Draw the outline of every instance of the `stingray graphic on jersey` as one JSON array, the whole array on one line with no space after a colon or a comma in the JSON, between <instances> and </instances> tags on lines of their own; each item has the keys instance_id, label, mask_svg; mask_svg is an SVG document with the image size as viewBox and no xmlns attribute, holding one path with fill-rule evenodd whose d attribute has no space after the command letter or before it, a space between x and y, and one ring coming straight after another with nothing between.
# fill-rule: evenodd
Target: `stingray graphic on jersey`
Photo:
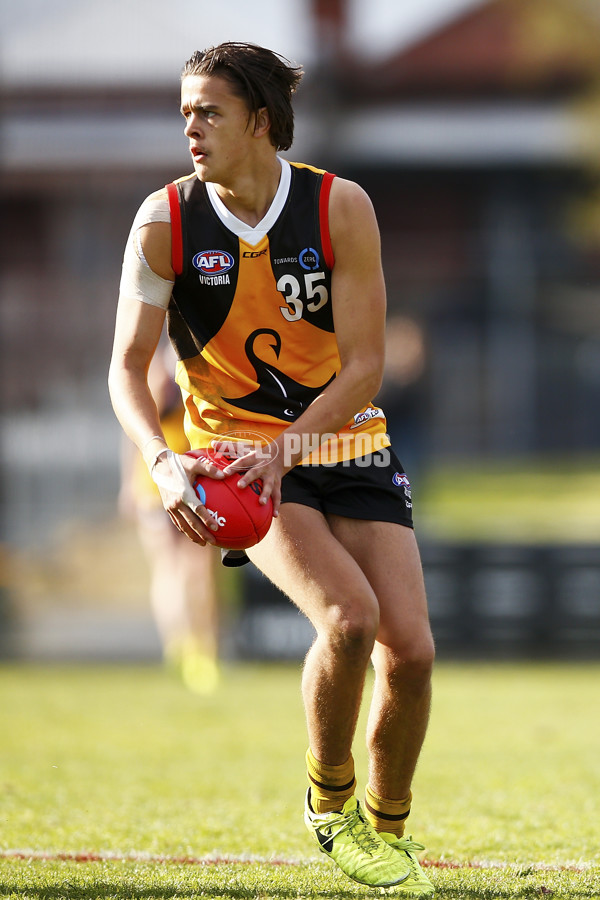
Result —
<instances>
[{"instance_id":1,"label":"stingray graphic on jersey","mask_svg":"<svg viewBox=\"0 0 600 900\"><path fill-rule=\"evenodd\" d=\"M257 329L250 334L245 343L245 352L255 370L258 388L251 393L239 398L222 398L235 407L257 413L270 415L277 418L292 420L297 418L310 404L335 378L335 374L324 384L314 388L299 383L273 365L259 358L253 349L257 338L262 335L271 335L275 342L269 344L278 360L281 350L281 337L274 329Z\"/></svg>"}]
</instances>

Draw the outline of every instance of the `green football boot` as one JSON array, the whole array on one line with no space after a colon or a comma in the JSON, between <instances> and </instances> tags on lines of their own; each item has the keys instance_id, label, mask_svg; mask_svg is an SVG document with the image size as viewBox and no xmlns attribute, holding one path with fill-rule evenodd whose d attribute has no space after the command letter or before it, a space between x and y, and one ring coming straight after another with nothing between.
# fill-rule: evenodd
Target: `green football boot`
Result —
<instances>
[{"instance_id":1,"label":"green football boot","mask_svg":"<svg viewBox=\"0 0 600 900\"><path fill-rule=\"evenodd\" d=\"M410 866L410 876L397 886L397 892L403 897L425 900L434 896L434 886L422 870L416 854L424 849L423 845L413 841L411 837L398 837L392 834L382 832L378 835Z\"/></svg>"},{"instance_id":2,"label":"green football boot","mask_svg":"<svg viewBox=\"0 0 600 900\"><path fill-rule=\"evenodd\" d=\"M364 816L356 797L351 797L344 805L342 811L323 814L316 814L310 805L310 788L306 796L304 820L308 830L312 833L322 852L331 857L348 877L361 884L377 887L387 887L400 884L410 877L413 871L412 865L408 856L398 852L379 836Z\"/></svg>"}]
</instances>

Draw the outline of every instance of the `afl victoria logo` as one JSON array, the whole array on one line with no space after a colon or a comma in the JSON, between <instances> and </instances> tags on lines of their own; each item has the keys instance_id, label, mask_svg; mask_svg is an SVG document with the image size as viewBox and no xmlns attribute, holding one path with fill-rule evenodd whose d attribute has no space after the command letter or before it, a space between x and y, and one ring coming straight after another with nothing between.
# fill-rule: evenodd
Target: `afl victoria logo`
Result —
<instances>
[{"instance_id":1,"label":"afl victoria logo","mask_svg":"<svg viewBox=\"0 0 600 900\"><path fill-rule=\"evenodd\" d=\"M227 252L222 250L209 250L197 253L193 258L192 262L194 267L202 273L206 275L221 275L227 272L233 267L235 262L233 256Z\"/></svg>"}]
</instances>

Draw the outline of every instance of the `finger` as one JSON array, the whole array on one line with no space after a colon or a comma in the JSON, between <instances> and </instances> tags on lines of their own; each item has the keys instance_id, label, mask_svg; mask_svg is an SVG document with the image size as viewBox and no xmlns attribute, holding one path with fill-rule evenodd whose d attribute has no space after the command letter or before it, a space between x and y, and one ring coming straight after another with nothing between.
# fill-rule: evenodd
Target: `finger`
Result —
<instances>
[{"instance_id":1,"label":"finger","mask_svg":"<svg viewBox=\"0 0 600 900\"><path fill-rule=\"evenodd\" d=\"M186 524L203 535L205 530L208 532L208 540L214 542L213 532L218 531L218 525L213 517L208 510L198 499L197 494L195 503L185 503L179 507L179 512Z\"/></svg>"},{"instance_id":2,"label":"finger","mask_svg":"<svg viewBox=\"0 0 600 900\"><path fill-rule=\"evenodd\" d=\"M223 474L227 476L241 472L245 472L253 467L255 461L253 456L244 456L246 457L241 457L233 461L223 468Z\"/></svg>"},{"instance_id":3,"label":"finger","mask_svg":"<svg viewBox=\"0 0 600 900\"><path fill-rule=\"evenodd\" d=\"M201 513L195 512L204 527L209 533L209 539L212 543L216 542L213 533L214 532L218 531L218 525L206 510L205 507L201 507Z\"/></svg>"},{"instance_id":4,"label":"finger","mask_svg":"<svg viewBox=\"0 0 600 900\"><path fill-rule=\"evenodd\" d=\"M257 478L262 476L266 467L276 459L279 454L278 446L271 444L251 447L240 444L233 453L229 448L227 454L231 460L228 465L224 467L223 471L225 475L235 474L241 471L256 469L259 474L254 474L252 478L243 482L245 486Z\"/></svg>"},{"instance_id":5,"label":"finger","mask_svg":"<svg viewBox=\"0 0 600 900\"><path fill-rule=\"evenodd\" d=\"M229 458L234 459L248 454L252 448L247 445L249 444L239 441L223 441L215 439L210 442L210 449L217 453L225 455Z\"/></svg>"},{"instance_id":6,"label":"finger","mask_svg":"<svg viewBox=\"0 0 600 900\"><path fill-rule=\"evenodd\" d=\"M210 449L218 453L225 453L229 456L233 456L233 450L235 449L235 445L231 442L223 441L215 439L210 442Z\"/></svg>"},{"instance_id":7,"label":"finger","mask_svg":"<svg viewBox=\"0 0 600 900\"><path fill-rule=\"evenodd\" d=\"M181 497L182 501L194 512L198 515L204 510L200 502L197 494L191 483L185 470L180 456L174 454L171 459L171 464L180 476L182 486Z\"/></svg>"},{"instance_id":8,"label":"finger","mask_svg":"<svg viewBox=\"0 0 600 900\"><path fill-rule=\"evenodd\" d=\"M259 479L261 480L260 488L259 503L262 505L266 505L273 491L276 481L275 477L272 475L264 477L264 473L258 471L248 483L249 484Z\"/></svg>"},{"instance_id":9,"label":"finger","mask_svg":"<svg viewBox=\"0 0 600 900\"><path fill-rule=\"evenodd\" d=\"M210 516L204 507L200 507L196 514L188 508L183 508L180 512L180 519L184 533L193 540L200 539L203 543L216 544L216 538L214 533L219 527Z\"/></svg>"},{"instance_id":10,"label":"finger","mask_svg":"<svg viewBox=\"0 0 600 900\"><path fill-rule=\"evenodd\" d=\"M169 511L169 515L172 522L178 531L194 542L204 547L208 541L197 532L187 526L183 519L173 512Z\"/></svg>"},{"instance_id":11,"label":"finger","mask_svg":"<svg viewBox=\"0 0 600 900\"><path fill-rule=\"evenodd\" d=\"M254 467L247 469L237 483L239 488L244 488L253 482L260 478L264 478L264 470L258 467ZM235 475L235 472L231 473Z\"/></svg>"},{"instance_id":12,"label":"finger","mask_svg":"<svg viewBox=\"0 0 600 900\"><path fill-rule=\"evenodd\" d=\"M267 504L270 498L274 503L274 497L280 502L280 482L276 474L265 473L264 467L257 466L245 473L237 483L240 488L246 487L253 482L260 479L262 482L259 500L259 504L263 506Z\"/></svg>"},{"instance_id":13,"label":"finger","mask_svg":"<svg viewBox=\"0 0 600 900\"><path fill-rule=\"evenodd\" d=\"M196 461L190 470L190 476L206 475L212 478L220 479L224 477L224 470L213 462L209 457L201 456Z\"/></svg>"},{"instance_id":14,"label":"finger","mask_svg":"<svg viewBox=\"0 0 600 900\"><path fill-rule=\"evenodd\" d=\"M277 484L275 484L271 493L271 499L273 506L273 517L278 517L281 504L281 490L280 483Z\"/></svg>"}]
</instances>

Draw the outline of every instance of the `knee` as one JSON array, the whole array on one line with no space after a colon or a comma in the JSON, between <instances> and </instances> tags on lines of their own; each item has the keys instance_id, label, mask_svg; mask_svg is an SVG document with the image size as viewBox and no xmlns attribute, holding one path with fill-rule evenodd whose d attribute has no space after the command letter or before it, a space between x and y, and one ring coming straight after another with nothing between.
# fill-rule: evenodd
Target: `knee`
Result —
<instances>
[{"instance_id":1,"label":"knee","mask_svg":"<svg viewBox=\"0 0 600 900\"><path fill-rule=\"evenodd\" d=\"M372 653L379 625L379 611L376 603L369 602L369 598L359 598L354 601L346 601L342 604L333 604L328 608L323 629L330 645L338 651L347 656L368 658Z\"/></svg>"},{"instance_id":2,"label":"knee","mask_svg":"<svg viewBox=\"0 0 600 900\"><path fill-rule=\"evenodd\" d=\"M374 667L378 675L384 677L391 687L397 686L402 689L409 687L416 691L429 689L435 656L434 640L429 632L409 643L395 648L379 645L375 649L373 656Z\"/></svg>"}]
</instances>

